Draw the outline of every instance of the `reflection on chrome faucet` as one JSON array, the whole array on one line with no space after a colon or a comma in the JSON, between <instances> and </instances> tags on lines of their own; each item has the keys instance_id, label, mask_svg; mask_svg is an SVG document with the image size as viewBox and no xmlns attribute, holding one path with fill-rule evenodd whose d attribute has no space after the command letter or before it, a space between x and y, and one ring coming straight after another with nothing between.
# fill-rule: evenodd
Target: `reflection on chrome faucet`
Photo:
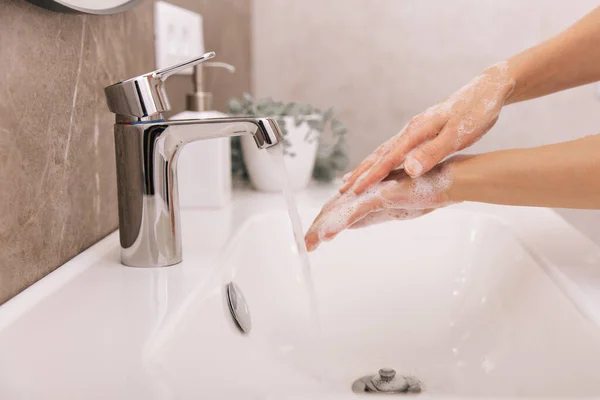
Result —
<instances>
[{"instance_id":1,"label":"reflection on chrome faucet","mask_svg":"<svg viewBox=\"0 0 600 400\"><path fill-rule=\"evenodd\" d=\"M136 267L162 267L182 262L181 237L177 181L177 158L185 144L200 140L245 135L252 135L258 147L264 150L284 140L274 118L225 118L194 120L164 121L162 113L170 109L163 83L168 76L214 57L215 53L208 53L203 56L180 64L123 81L105 88L105 92L109 109L116 114L115 139L121 249L121 260L123 264Z\"/></svg>"}]
</instances>

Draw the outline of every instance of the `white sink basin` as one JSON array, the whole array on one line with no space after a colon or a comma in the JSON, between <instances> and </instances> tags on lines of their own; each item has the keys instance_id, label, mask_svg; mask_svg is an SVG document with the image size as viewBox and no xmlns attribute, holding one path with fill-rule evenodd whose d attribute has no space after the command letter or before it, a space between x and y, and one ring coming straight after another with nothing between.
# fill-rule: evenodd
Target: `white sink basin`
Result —
<instances>
[{"instance_id":1,"label":"white sink basin","mask_svg":"<svg viewBox=\"0 0 600 400\"><path fill-rule=\"evenodd\" d=\"M309 399L353 399L352 382L385 366L420 379L424 388L419 398L600 398L600 329L580 311L584 309L566 275L580 273L591 283L600 270L600 251L548 210L519 210L514 215L482 211L470 205L442 210L413 221L397 222L345 233L310 255L322 332L312 322L306 288L286 212L278 205L272 207L267 198L256 195L237 201L230 219L206 212L184 213L184 263L165 269L135 269L122 267L118 261L118 237L114 234L0 308L0 399ZM249 335L241 334L231 317L224 295L226 282L237 283L249 304L253 327ZM307 227L321 200L303 203L302 221ZM217 251L229 227L228 220L236 233L223 249ZM273 212L256 213L268 206Z\"/></svg>"},{"instance_id":2,"label":"white sink basin","mask_svg":"<svg viewBox=\"0 0 600 400\"><path fill-rule=\"evenodd\" d=\"M544 272L543 268L506 227L494 219L481 214L452 210L441 210L420 220L384 225L343 237L327 246L313 258L315 274L326 338L327 361L340 384L362 373L367 373L387 365L402 373L416 376L424 383L426 393L457 396L499 397L571 397L600 395L600 332L597 326L585 319Z\"/></svg>"},{"instance_id":3,"label":"white sink basin","mask_svg":"<svg viewBox=\"0 0 600 400\"><path fill-rule=\"evenodd\" d=\"M415 221L388 224L344 234L311 255L323 337L311 326L301 271L291 237L288 219L284 211L266 214L252 220L240 232L221 264L221 273L189 305L153 358L172 387L194 387L194 391L220 394L224 398L242 398L249 393L277 398L293 393L313 397L320 393L348 394L353 380L390 365L401 374L417 376L424 384L423 395L495 397L588 397L600 394L600 330L585 318L544 272L543 268L503 223L483 214L459 210L444 210ZM253 329L248 337L241 335L233 324L222 292L225 284L233 280L242 290L252 311ZM209 360L213 368L199 376L196 367L201 360Z\"/></svg>"}]
</instances>

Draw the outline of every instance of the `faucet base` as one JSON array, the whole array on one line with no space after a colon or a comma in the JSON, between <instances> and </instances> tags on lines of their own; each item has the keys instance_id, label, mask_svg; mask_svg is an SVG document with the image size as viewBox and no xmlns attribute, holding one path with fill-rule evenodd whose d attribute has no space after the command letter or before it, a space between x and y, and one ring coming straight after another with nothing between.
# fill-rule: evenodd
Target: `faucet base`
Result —
<instances>
[{"instance_id":1,"label":"faucet base","mask_svg":"<svg viewBox=\"0 0 600 400\"><path fill-rule=\"evenodd\" d=\"M199 140L245 135L253 135L258 148L268 148L283 140L276 121L270 118L218 118L214 119L166 121L115 124L115 139L121 251L121 260L124 265L135 267L164 267L180 263L182 259L181 238L177 176L177 161L180 153L186 144Z\"/></svg>"}]
</instances>

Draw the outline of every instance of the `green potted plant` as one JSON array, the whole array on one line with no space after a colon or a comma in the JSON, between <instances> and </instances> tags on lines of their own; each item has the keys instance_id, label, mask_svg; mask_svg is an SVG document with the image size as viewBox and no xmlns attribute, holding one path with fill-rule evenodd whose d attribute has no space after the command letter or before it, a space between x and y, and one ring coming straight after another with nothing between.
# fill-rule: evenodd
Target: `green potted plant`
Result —
<instances>
[{"instance_id":1,"label":"green potted plant","mask_svg":"<svg viewBox=\"0 0 600 400\"><path fill-rule=\"evenodd\" d=\"M294 190L300 190L307 186L311 178L321 181L329 182L346 168L348 161L345 137L347 132L343 124L335 118L333 109L322 111L310 105L279 102L269 98L255 100L248 93L241 98L232 98L229 102L229 114L235 116L272 117L276 118L284 137L283 148L284 158L290 184ZM282 189L282 182L277 178L278 172L273 170L274 166L268 153L257 149L251 136L232 139L232 172L234 177L248 178L256 189L266 191L278 191Z\"/></svg>"}]
</instances>

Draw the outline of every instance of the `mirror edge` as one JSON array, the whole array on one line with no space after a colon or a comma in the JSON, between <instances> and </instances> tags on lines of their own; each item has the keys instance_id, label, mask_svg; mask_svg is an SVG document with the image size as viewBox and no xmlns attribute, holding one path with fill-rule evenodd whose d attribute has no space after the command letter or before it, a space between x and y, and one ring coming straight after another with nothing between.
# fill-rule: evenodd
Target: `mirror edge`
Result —
<instances>
[{"instance_id":1,"label":"mirror edge","mask_svg":"<svg viewBox=\"0 0 600 400\"><path fill-rule=\"evenodd\" d=\"M64 0L26 0L35 5L51 11L63 13L67 13L101 15L106 15L120 13L130 9L142 1L140 0L129 0L119 6L103 10L96 10L65 4Z\"/></svg>"}]
</instances>

